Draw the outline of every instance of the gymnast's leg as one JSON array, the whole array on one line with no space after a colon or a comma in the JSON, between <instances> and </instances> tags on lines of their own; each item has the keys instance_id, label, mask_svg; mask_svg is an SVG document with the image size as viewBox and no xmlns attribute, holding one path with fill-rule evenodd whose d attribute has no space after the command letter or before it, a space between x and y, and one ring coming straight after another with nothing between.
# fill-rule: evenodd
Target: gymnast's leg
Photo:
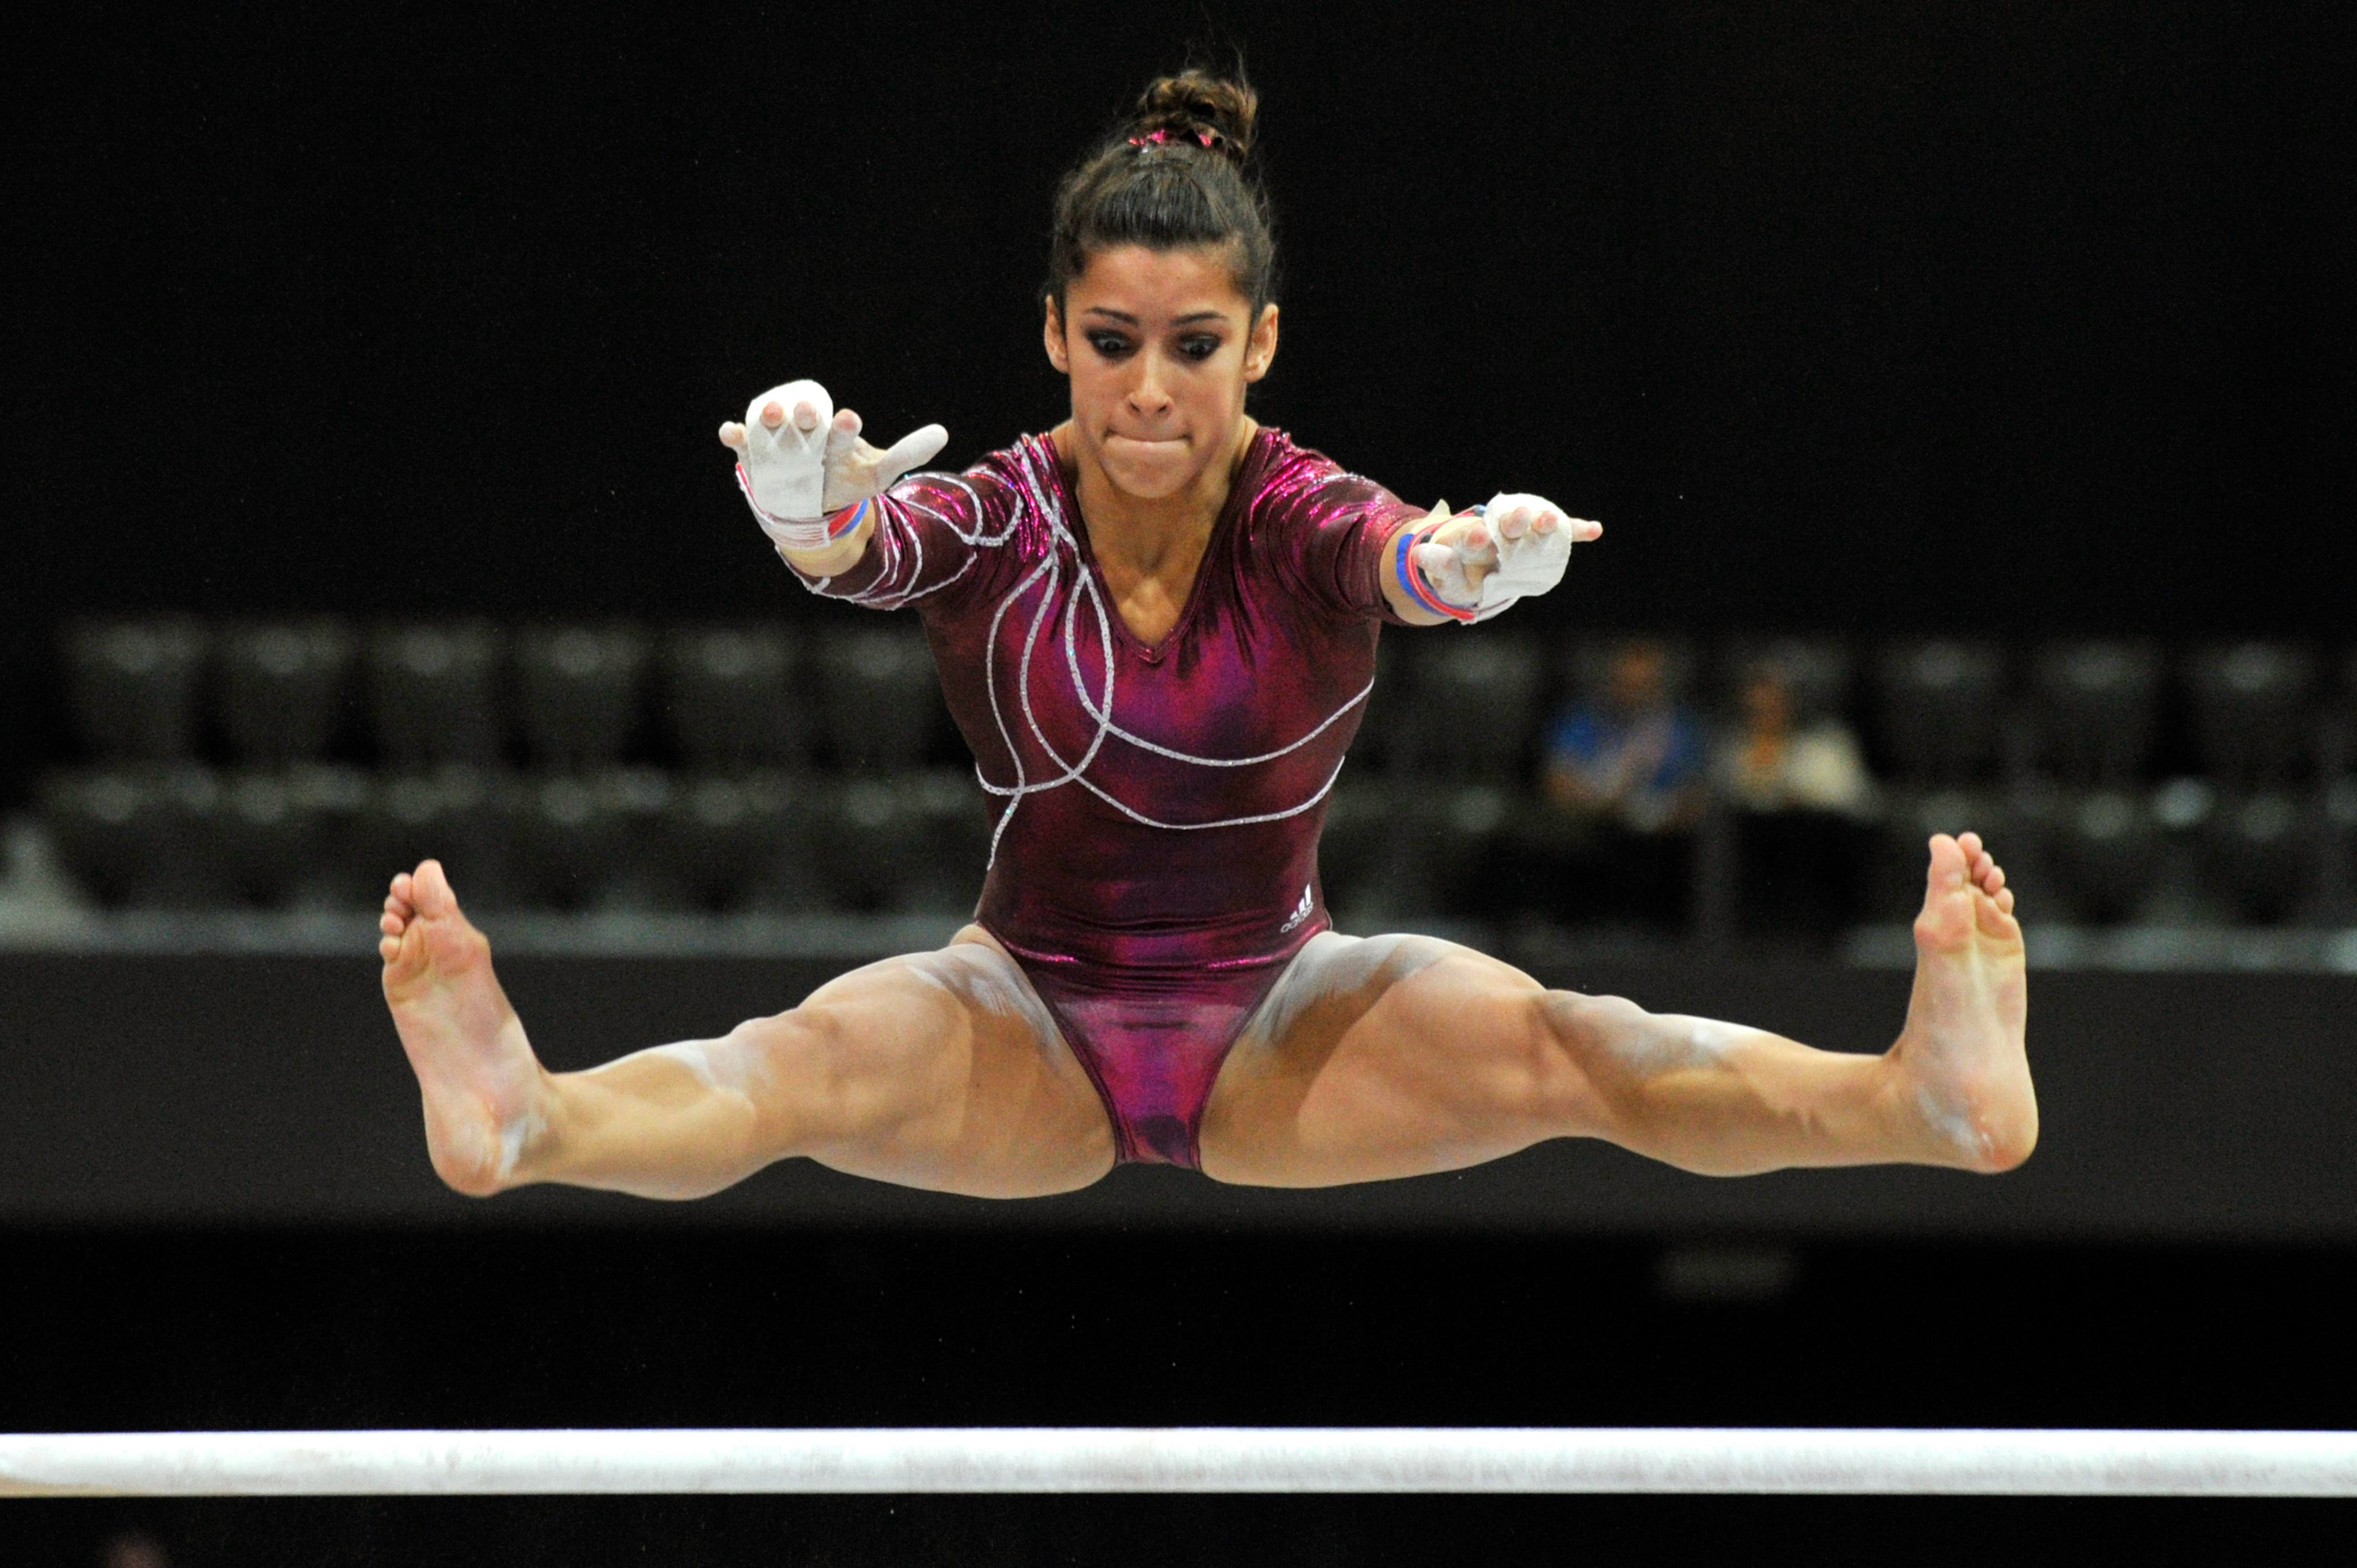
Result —
<instances>
[{"instance_id":1,"label":"gymnast's leg","mask_svg":"<svg viewBox=\"0 0 2357 1568\"><path fill-rule=\"evenodd\" d=\"M1229 1058L1205 1112L1199 1140L1205 1171L1222 1181L1313 1187L1469 1166L1555 1136L1595 1136L1698 1174L1741 1175L1785 1167L1905 1162L1993 1172L2018 1166L2035 1144L2038 1115L2024 1049L2024 945L2003 874L1975 834L1933 838L1925 903L1913 927L1919 960L1906 1025L1882 1055L1823 1052L1757 1029L1696 1018L1650 1015L1622 999L1546 990L1506 964L1433 938L1318 938L1297 962Z\"/></svg>"},{"instance_id":2,"label":"gymnast's leg","mask_svg":"<svg viewBox=\"0 0 2357 1568\"><path fill-rule=\"evenodd\" d=\"M382 920L383 990L423 1094L429 1153L437 1174L455 1189L476 1197L530 1183L556 1182L676 1199L711 1194L781 1158L803 1155L838 1170L911 1186L985 1197L1035 1196L1085 1187L1105 1173L1114 1158L1112 1131L1095 1090L1013 961L974 927L941 950L883 961L834 980L784 1014L743 1022L723 1037L655 1047L584 1072L551 1073L541 1067L492 971L488 940L464 917L438 862L394 877Z\"/></svg>"}]
</instances>

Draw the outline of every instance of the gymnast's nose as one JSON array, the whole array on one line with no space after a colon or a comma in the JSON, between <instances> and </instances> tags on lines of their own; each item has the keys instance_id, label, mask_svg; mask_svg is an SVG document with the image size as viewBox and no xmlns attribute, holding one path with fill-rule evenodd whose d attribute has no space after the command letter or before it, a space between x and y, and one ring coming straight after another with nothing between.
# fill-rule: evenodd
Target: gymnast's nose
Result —
<instances>
[{"instance_id":1,"label":"gymnast's nose","mask_svg":"<svg viewBox=\"0 0 2357 1568\"><path fill-rule=\"evenodd\" d=\"M1146 352L1138 356L1139 367L1138 378L1129 395L1128 401L1134 409L1142 414L1157 414L1167 412L1171 406L1171 399L1157 369L1157 356Z\"/></svg>"}]
</instances>

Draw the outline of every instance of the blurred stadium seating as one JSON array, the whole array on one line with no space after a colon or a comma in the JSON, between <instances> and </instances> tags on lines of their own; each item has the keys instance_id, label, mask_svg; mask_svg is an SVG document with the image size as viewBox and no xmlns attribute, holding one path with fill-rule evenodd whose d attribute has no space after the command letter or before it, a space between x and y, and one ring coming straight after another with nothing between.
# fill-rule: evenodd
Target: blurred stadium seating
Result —
<instances>
[{"instance_id":1,"label":"blurred stadium seating","mask_svg":"<svg viewBox=\"0 0 2357 1568\"><path fill-rule=\"evenodd\" d=\"M856 621L824 626L422 623L360 627L331 618L225 622L164 616L73 623L59 637L68 754L42 759L17 829L36 833L77 908L366 910L391 869L436 854L487 910L953 917L972 907L986 856L993 810L969 778L915 623ZM1706 646L1664 640L1666 684L1725 746L1747 683L1772 675L1800 725L1839 725L1864 737L1878 789L1850 853L1835 838L1777 835L1717 794L1699 830L1687 927L1706 936L1770 931L1782 908L1817 934L1902 920L1915 905L1924 836L1972 823L2000 848L2023 895L2049 928L2332 928L2357 921L2357 654L2260 641L2168 645L2151 639L1905 639L1863 648L1843 639L1740 635ZM1329 902L1348 925L1542 926L1580 917L1527 850L1547 809L1540 785L1554 714L1600 697L1620 639L1551 645L1523 628L1386 639L1381 680L1329 809L1321 858Z\"/></svg>"}]
</instances>

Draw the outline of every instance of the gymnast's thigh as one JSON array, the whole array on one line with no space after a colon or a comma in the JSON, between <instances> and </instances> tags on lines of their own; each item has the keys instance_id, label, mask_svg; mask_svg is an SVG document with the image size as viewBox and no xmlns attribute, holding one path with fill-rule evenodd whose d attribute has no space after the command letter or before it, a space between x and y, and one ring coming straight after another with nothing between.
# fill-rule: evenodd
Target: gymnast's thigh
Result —
<instances>
[{"instance_id":1,"label":"gymnast's thigh","mask_svg":"<svg viewBox=\"0 0 2357 1568\"><path fill-rule=\"evenodd\" d=\"M1203 1170L1219 1180L1253 1185L1308 1187L1390 1178L1459 1168L1501 1156L1549 1137L1583 1131L1584 1078L1566 1063L1545 1004L1552 994L1513 967L1458 944L1414 934L1353 938L1328 932L1313 940L1289 967L1224 1063L1202 1118L1200 1143Z\"/></svg>"},{"instance_id":2,"label":"gymnast's thigh","mask_svg":"<svg viewBox=\"0 0 2357 1568\"><path fill-rule=\"evenodd\" d=\"M845 1173L931 1189L985 1197L1037 1197L1086 1187L1112 1168L1114 1146L1111 1125L1092 1083L1016 962L979 928L968 927L944 949L882 961L833 980L790 1013L740 1026L740 1032L773 1031L777 1056L799 1058L798 1089L813 1112L795 1151Z\"/></svg>"}]
</instances>

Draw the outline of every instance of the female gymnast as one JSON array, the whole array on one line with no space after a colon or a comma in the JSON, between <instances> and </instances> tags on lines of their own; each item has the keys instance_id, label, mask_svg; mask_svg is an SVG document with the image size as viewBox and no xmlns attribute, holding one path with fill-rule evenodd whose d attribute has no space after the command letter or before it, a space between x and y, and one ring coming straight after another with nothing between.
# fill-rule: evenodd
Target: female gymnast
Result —
<instances>
[{"instance_id":1,"label":"female gymnast","mask_svg":"<svg viewBox=\"0 0 2357 1568\"><path fill-rule=\"evenodd\" d=\"M2003 873L1974 833L1932 837L1911 1001L1898 1040L1881 1055L1823 1052L1760 1030L1554 989L1469 948L1418 935L1344 936L1330 929L1315 868L1322 807L1371 690L1379 629L1484 618L1558 579L1571 544L1601 532L1534 496L1504 495L1469 514L1416 509L1246 415L1246 388L1267 373L1279 340L1266 202L1249 167L1256 99L1242 84L1196 71L1155 82L1121 131L1068 176L1058 196L1043 329L1048 358L1070 380L1071 419L953 474L905 475L946 440L933 426L879 452L812 381L777 388L720 430L759 522L811 591L921 618L952 710L999 812L981 906L947 947L859 968L780 1014L569 1074L544 1070L437 862L393 877L382 922L382 987L422 1090L432 1165L462 1194L553 1181L674 1199L713 1193L790 1155L906 1186L1007 1198L1075 1190L1125 1161L1172 1162L1232 1183L1310 1187L1448 1171L1561 1136L1599 1137L1695 1173L1901 1161L1998 1172L2029 1156L2038 1120L2025 1051L2025 951Z\"/></svg>"}]
</instances>

